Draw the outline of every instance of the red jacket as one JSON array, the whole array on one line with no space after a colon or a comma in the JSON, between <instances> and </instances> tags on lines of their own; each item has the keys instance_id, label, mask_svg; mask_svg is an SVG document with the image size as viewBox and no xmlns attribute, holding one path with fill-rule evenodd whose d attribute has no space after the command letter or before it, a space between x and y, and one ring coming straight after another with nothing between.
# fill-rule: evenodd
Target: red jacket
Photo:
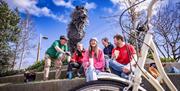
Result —
<instances>
[{"instance_id":1,"label":"red jacket","mask_svg":"<svg viewBox=\"0 0 180 91\"><path fill-rule=\"evenodd\" d=\"M98 58L95 58L94 53L94 51L92 51L92 57L94 62L94 66L96 70L104 71L105 63L104 55L103 51L99 48L98 49ZM83 61L83 66L85 70L89 67L90 63L89 62L89 50L86 50L85 55Z\"/></svg>"},{"instance_id":2,"label":"red jacket","mask_svg":"<svg viewBox=\"0 0 180 91\"><path fill-rule=\"evenodd\" d=\"M114 51L116 50L119 51L119 54L116 60L117 62L125 65L129 63L130 63L130 62L132 59L132 55L136 53L136 52L133 46L129 44L126 44L122 47L117 47L112 50L112 57L114 55ZM129 54L128 56L128 53L127 48L129 51L130 56Z\"/></svg>"},{"instance_id":3,"label":"red jacket","mask_svg":"<svg viewBox=\"0 0 180 91\"><path fill-rule=\"evenodd\" d=\"M85 54L85 50L83 50L81 51L82 55L83 56L78 56L78 55L77 51L74 52L72 57L71 60L72 62L76 62L81 63L83 62L83 58Z\"/></svg>"}]
</instances>

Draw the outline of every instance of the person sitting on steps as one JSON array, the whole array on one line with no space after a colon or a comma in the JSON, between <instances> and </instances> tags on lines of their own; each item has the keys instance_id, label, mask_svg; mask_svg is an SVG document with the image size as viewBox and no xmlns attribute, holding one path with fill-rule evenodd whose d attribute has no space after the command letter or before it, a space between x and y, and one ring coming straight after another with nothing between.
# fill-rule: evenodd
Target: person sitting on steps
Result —
<instances>
[{"instance_id":1,"label":"person sitting on steps","mask_svg":"<svg viewBox=\"0 0 180 91\"><path fill-rule=\"evenodd\" d=\"M125 44L123 37L120 35L118 34L114 36L114 43L116 47L112 50L112 58L113 59L109 60L109 66L111 70L111 72L124 78L128 79L129 76L128 76L131 71L131 67L132 69L133 70L135 66L135 61L137 60L133 60L137 58L136 52L133 46L129 44Z\"/></svg>"},{"instance_id":2,"label":"person sitting on steps","mask_svg":"<svg viewBox=\"0 0 180 91\"><path fill-rule=\"evenodd\" d=\"M103 51L105 56L105 60L106 64L104 65L106 65L105 69L107 72L111 72L109 68L109 67L108 63L107 63L110 58L111 60L112 52L112 51L114 47L109 41L107 37L106 37L102 39L102 43L104 46L104 47Z\"/></svg>"},{"instance_id":3,"label":"person sitting on steps","mask_svg":"<svg viewBox=\"0 0 180 91\"><path fill-rule=\"evenodd\" d=\"M55 79L58 79L60 76L61 72L62 62L66 60L69 62L70 60L70 51L69 53L67 44L68 38L62 35L59 40L54 41L50 48L49 47L45 54L45 60L44 75L44 80L47 80L49 75L49 70L51 65L51 61L55 61L56 72L55 75Z\"/></svg>"},{"instance_id":4,"label":"person sitting on steps","mask_svg":"<svg viewBox=\"0 0 180 91\"><path fill-rule=\"evenodd\" d=\"M83 49L83 44L79 43L77 45L77 49L73 54L71 60L68 65L67 75L68 79L72 79L73 75L73 70L71 69L76 68L78 69L77 75L80 77L83 73L83 66L82 65L83 59L85 52L84 47Z\"/></svg>"},{"instance_id":5,"label":"person sitting on steps","mask_svg":"<svg viewBox=\"0 0 180 91\"><path fill-rule=\"evenodd\" d=\"M97 77L98 73L104 71L105 63L104 59L104 55L103 51L99 48L97 42L98 44L98 42L97 38L91 38L89 42L89 47L87 51L86 49L85 55L83 59L83 66L85 71L86 81L89 82L87 81L97 80Z\"/></svg>"}]
</instances>

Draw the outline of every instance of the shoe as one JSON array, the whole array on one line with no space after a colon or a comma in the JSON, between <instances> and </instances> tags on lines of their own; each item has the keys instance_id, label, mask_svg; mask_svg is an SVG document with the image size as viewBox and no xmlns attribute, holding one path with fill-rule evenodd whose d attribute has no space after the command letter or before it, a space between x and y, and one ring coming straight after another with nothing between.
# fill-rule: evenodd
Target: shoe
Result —
<instances>
[{"instance_id":1,"label":"shoe","mask_svg":"<svg viewBox=\"0 0 180 91\"><path fill-rule=\"evenodd\" d=\"M68 71L70 72L67 72L68 79L70 79L71 81L73 74L72 76L72 71Z\"/></svg>"},{"instance_id":2,"label":"shoe","mask_svg":"<svg viewBox=\"0 0 180 91\"><path fill-rule=\"evenodd\" d=\"M77 76L80 77L81 77L81 75L78 71Z\"/></svg>"},{"instance_id":3,"label":"shoe","mask_svg":"<svg viewBox=\"0 0 180 91\"><path fill-rule=\"evenodd\" d=\"M111 72L110 68L106 68L105 72L106 70L106 72L111 73Z\"/></svg>"},{"instance_id":4,"label":"shoe","mask_svg":"<svg viewBox=\"0 0 180 91\"><path fill-rule=\"evenodd\" d=\"M48 79L48 77L44 77L43 81L49 80Z\"/></svg>"}]
</instances>

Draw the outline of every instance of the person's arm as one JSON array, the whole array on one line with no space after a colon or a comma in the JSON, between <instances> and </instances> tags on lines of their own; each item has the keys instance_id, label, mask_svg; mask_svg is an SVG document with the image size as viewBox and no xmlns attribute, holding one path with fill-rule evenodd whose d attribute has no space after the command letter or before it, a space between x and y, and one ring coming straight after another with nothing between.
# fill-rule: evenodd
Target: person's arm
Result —
<instances>
[{"instance_id":1,"label":"person's arm","mask_svg":"<svg viewBox=\"0 0 180 91\"><path fill-rule=\"evenodd\" d=\"M71 60L72 62L76 62L77 61L77 57L76 52L74 52L72 57Z\"/></svg>"},{"instance_id":2,"label":"person's arm","mask_svg":"<svg viewBox=\"0 0 180 91\"><path fill-rule=\"evenodd\" d=\"M114 47L111 43L111 50L115 49L114 48Z\"/></svg>"},{"instance_id":3,"label":"person's arm","mask_svg":"<svg viewBox=\"0 0 180 91\"><path fill-rule=\"evenodd\" d=\"M132 57L131 61L129 62L131 63L128 63L125 67L129 70L130 70L130 66L131 64L131 67L135 67L137 59L137 55L135 54L133 54Z\"/></svg>"},{"instance_id":4,"label":"person's arm","mask_svg":"<svg viewBox=\"0 0 180 91\"><path fill-rule=\"evenodd\" d=\"M100 54L99 60L101 63L102 64L102 68L105 68L105 63L104 54L102 50L99 50L99 54L100 52L99 56Z\"/></svg>"},{"instance_id":5,"label":"person's arm","mask_svg":"<svg viewBox=\"0 0 180 91\"><path fill-rule=\"evenodd\" d=\"M103 50L104 54L105 52L105 47Z\"/></svg>"},{"instance_id":6,"label":"person's arm","mask_svg":"<svg viewBox=\"0 0 180 91\"><path fill-rule=\"evenodd\" d=\"M66 53L59 47L59 43L58 42L60 41L55 41L53 44L54 47L56 51L62 53Z\"/></svg>"},{"instance_id":7,"label":"person's arm","mask_svg":"<svg viewBox=\"0 0 180 91\"><path fill-rule=\"evenodd\" d=\"M111 43L110 51L110 55L108 56L112 57L112 51L114 48L114 47Z\"/></svg>"},{"instance_id":8,"label":"person's arm","mask_svg":"<svg viewBox=\"0 0 180 91\"><path fill-rule=\"evenodd\" d=\"M68 46L66 44L65 48L65 52L67 56L71 56L71 52L69 50Z\"/></svg>"},{"instance_id":9,"label":"person's arm","mask_svg":"<svg viewBox=\"0 0 180 91\"><path fill-rule=\"evenodd\" d=\"M124 72L129 72L130 70L130 68L131 66L133 71L136 64L137 59L137 55L135 50L133 46L131 45L128 46L129 50L129 51L131 55L131 60L130 61L123 69Z\"/></svg>"},{"instance_id":10,"label":"person's arm","mask_svg":"<svg viewBox=\"0 0 180 91\"><path fill-rule=\"evenodd\" d=\"M88 50L86 50L86 51L83 58L83 66L85 70L89 67L90 63L89 63Z\"/></svg>"},{"instance_id":11,"label":"person's arm","mask_svg":"<svg viewBox=\"0 0 180 91\"><path fill-rule=\"evenodd\" d=\"M62 49L57 46L55 46L56 51L61 53L65 53Z\"/></svg>"},{"instance_id":12,"label":"person's arm","mask_svg":"<svg viewBox=\"0 0 180 91\"><path fill-rule=\"evenodd\" d=\"M65 52L69 52L69 48L66 44L65 47Z\"/></svg>"},{"instance_id":13,"label":"person's arm","mask_svg":"<svg viewBox=\"0 0 180 91\"><path fill-rule=\"evenodd\" d=\"M136 61L138 60L133 60L137 58L137 56L135 55L132 56L135 58L131 60L132 61L123 67L123 72L127 73L131 71L134 71L135 67L135 61Z\"/></svg>"}]
</instances>

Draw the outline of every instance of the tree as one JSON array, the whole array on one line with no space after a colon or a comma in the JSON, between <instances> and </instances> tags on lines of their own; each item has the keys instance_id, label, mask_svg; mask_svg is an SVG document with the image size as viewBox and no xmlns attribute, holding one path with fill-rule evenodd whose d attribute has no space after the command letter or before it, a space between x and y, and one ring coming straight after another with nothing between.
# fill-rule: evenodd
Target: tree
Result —
<instances>
[{"instance_id":1,"label":"tree","mask_svg":"<svg viewBox=\"0 0 180 91\"><path fill-rule=\"evenodd\" d=\"M23 60L26 58L30 57L31 50L35 48L36 45L32 43L32 42L35 37L35 35L34 26L29 13L27 12L29 11L26 11L26 15L24 19L23 17L20 22L19 26L22 31L20 33L18 37L19 37L19 41L16 42L14 46L14 53L13 68L17 60L19 61L19 69L21 68Z\"/></svg>"},{"instance_id":2,"label":"tree","mask_svg":"<svg viewBox=\"0 0 180 91\"><path fill-rule=\"evenodd\" d=\"M140 6L135 6L137 7L133 7L129 9L128 14L128 20L130 21L128 25L129 26L125 25L123 26L125 27L127 31L129 31L130 34L134 36L134 37L131 37L133 36L128 36L128 42L136 47L136 51L137 49L139 53L139 51L141 46L140 44L138 45L137 45L139 41L138 41L134 38L135 37L139 36L138 35L136 31L137 24L139 21L138 22L140 15L140 11L138 10L139 8L138 7ZM126 0L128 1L125 0L124 1L120 1L124 3L127 8L130 7L139 2L138 0Z\"/></svg>"},{"instance_id":3,"label":"tree","mask_svg":"<svg viewBox=\"0 0 180 91\"><path fill-rule=\"evenodd\" d=\"M10 9L9 8L6 2L5 2L1 0L0 3L0 70L1 72L5 70L9 69L12 63L13 52L11 48L11 45L16 42L18 41L18 37L21 30L19 29L18 24L20 19L18 10L16 8L14 11Z\"/></svg>"},{"instance_id":4,"label":"tree","mask_svg":"<svg viewBox=\"0 0 180 91\"><path fill-rule=\"evenodd\" d=\"M153 25L155 26L156 30L154 30L155 32L155 42L158 47L158 48L160 52L163 56L165 58L169 58L173 59L177 61L180 59L180 11L180 2L179 2L175 4L171 4L169 0L169 5L168 5L160 10L157 15L154 19Z\"/></svg>"},{"instance_id":5,"label":"tree","mask_svg":"<svg viewBox=\"0 0 180 91\"><path fill-rule=\"evenodd\" d=\"M126 31L131 34L131 36L124 33L123 31L122 31L127 40L126 41L135 46L138 52L139 52L139 50L141 46L141 44L140 43L136 43L138 42L134 37L136 37L140 36L139 35L136 30L138 25L141 25L145 23L145 22L140 21L143 14L141 7L141 5L137 5L133 7L130 6L132 6L140 2L139 0L119 0L119 6L124 9L128 9L126 8L132 7L126 12L122 18L123 24L122 22L122 26L125 30ZM113 15L115 16L105 17L107 18L114 17L118 16L118 17L119 18L119 16L120 15ZM117 19L114 20L118 23L119 26L119 19L118 19L118 22ZM144 37L139 37L139 39L141 39ZM135 36L133 37L131 37L133 36ZM112 21L112 18L111 19Z\"/></svg>"}]
</instances>

